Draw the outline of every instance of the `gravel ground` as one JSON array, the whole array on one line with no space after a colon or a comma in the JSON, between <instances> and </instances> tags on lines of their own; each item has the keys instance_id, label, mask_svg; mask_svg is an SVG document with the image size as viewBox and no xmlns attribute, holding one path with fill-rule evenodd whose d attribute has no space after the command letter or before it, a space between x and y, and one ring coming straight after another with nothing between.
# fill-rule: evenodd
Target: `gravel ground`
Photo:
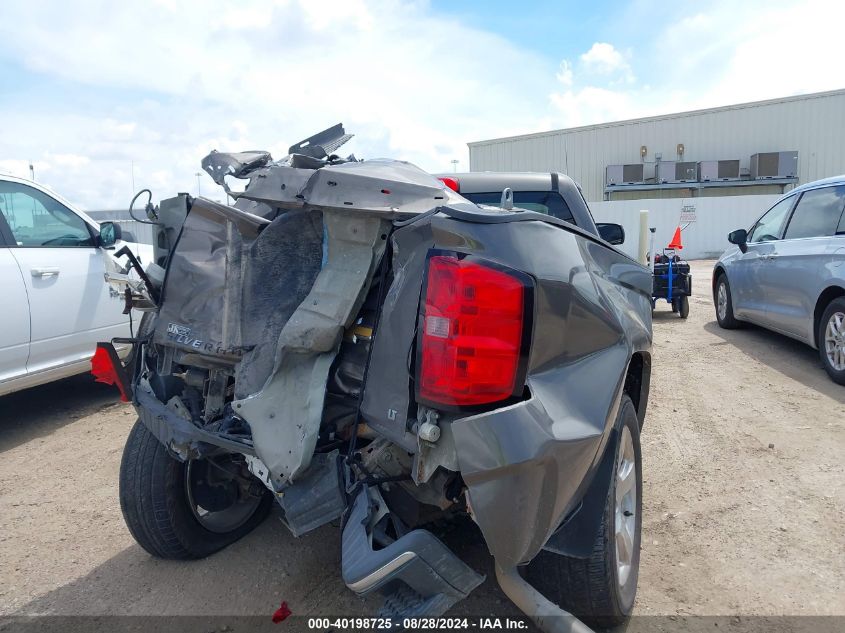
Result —
<instances>
[{"instance_id":1,"label":"gravel ground","mask_svg":"<svg viewBox=\"0 0 845 633\"><path fill-rule=\"evenodd\" d=\"M666 615L845 615L845 472L845 389L829 381L813 349L756 327L724 332L716 324L709 292L710 261L693 263L695 292L688 321L681 320L660 302L654 317L654 358L650 404L643 435L644 471L643 547L637 613ZM241 542L205 560L185 563L153 560L135 544L124 525L117 500L117 477L123 442L135 418L131 407L116 402L114 391L82 376L0 399L0 614L118 615L123 614L270 614L283 598L296 614L348 615L372 613L376 601L358 599L344 587L339 574L340 539L337 528L326 527L296 540L274 515ZM451 533L444 538L477 569L489 574L486 582L454 610L453 614L518 614L495 585L487 550L477 536Z\"/></svg>"}]
</instances>

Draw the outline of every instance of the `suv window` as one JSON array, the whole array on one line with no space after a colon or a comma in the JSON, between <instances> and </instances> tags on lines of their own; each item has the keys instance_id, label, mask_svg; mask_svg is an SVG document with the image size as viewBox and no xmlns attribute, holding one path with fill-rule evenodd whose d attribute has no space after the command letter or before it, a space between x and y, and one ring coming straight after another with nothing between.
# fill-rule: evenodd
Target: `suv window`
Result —
<instances>
[{"instance_id":1,"label":"suv window","mask_svg":"<svg viewBox=\"0 0 845 633\"><path fill-rule=\"evenodd\" d=\"M50 246L55 247L91 247L95 245L93 236L84 220L50 196L36 189L20 183L0 181L0 212L8 225L17 246L28 247Z\"/></svg>"},{"instance_id":2,"label":"suv window","mask_svg":"<svg viewBox=\"0 0 845 633\"><path fill-rule=\"evenodd\" d=\"M782 229L796 196L791 196L776 204L765 214L758 220L749 233L748 242L758 242L771 241L780 239Z\"/></svg>"},{"instance_id":3,"label":"suv window","mask_svg":"<svg viewBox=\"0 0 845 633\"><path fill-rule=\"evenodd\" d=\"M826 187L805 192L800 199L786 229L784 239L793 239L832 236L836 233L845 202L845 184L834 187Z\"/></svg>"},{"instance_id":4,"label":"suv window","mask_svg":"<svg viewBox=\"0 0 845 633\"><path fill-rule=\"evenodd\" d=\"M553 191L513 191L514 205L524 209L550 215L569 222L575 224L573 216L567 204L559 192ZM500 207L502 191L487 193L467 193L461 192L462 196L477 204Z\"/></svg>"}]
</instances>

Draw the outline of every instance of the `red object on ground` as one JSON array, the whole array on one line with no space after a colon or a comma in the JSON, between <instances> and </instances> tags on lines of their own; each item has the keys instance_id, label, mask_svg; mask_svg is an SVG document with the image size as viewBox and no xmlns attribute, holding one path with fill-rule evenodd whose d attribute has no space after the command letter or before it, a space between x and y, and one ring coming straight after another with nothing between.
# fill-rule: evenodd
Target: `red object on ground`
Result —
<instances>
[{"instance_id":1,"label":"red object on ground","mask_svg":"<svg viewBox=\"0 0 845 633\"><path fill-rule=\"evenodd\" d=\"M98 343L95 353L91 360L91 372L94 377L96 382L118 386L117 387L120 393L120 397L123 402L129 402L127 386L123 368L113 346L107 343Z\"/></svg>"},{"instance_id":2,"label":"red object on ground","mask_svg":"<svg viewBox=\"0 0 845 633\"><path fill-rule=\"evenodd\" d=\"M672 239L667 248L672 249L680 250L684 247L682 246L681 233L681 229L678 225Z\"/></svg>"},{"instance_id":3,"label":"red object on ground","mask_svg":"<svg viewBox=\"0 0 845 633\"><path fill-rule=\"evenodd\" d=\"M272 618L272 623L279 623L283 621L292 614L291 610L288 607L287 603L283 601L278 609L273 613Z\"/></svg>"}]
</instances>

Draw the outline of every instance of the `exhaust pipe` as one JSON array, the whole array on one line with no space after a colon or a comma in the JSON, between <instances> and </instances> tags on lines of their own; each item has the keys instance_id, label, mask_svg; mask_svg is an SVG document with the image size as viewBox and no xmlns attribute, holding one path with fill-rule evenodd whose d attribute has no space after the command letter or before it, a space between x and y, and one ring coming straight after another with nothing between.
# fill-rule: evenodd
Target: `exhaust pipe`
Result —
<instances>
[{"instance_id":1,"label":"exhaust pipe","mask_svg":"<svg viewBox=\"0 0 845 633\"><path fill-rule=\"evenodd\" d=\"M529 616L539 629L546 633L594 633L591 629L573 615L562 609L550 601L520 576L516 568L502 569L497 562L495 566L497 580L502 590L519 609Z\"/></svg>"}]
</instances>

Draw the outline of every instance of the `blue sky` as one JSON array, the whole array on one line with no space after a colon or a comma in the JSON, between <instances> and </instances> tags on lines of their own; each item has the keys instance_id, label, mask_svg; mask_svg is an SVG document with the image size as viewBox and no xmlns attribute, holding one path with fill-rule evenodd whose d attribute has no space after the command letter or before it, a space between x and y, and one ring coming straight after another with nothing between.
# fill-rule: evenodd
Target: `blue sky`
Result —
<instances>
[{"instance_id":1,"label":"blue sky","mask_svg":"<svg viewBox=\"0 0 845 633\"><path fill-rule=\"evenodd\" d=\"M555 66L560 59L570 57L588 49L594 41L602 40L609 23L606 17L610 12L626 7L627 3L598 0L594 2L571 2L548 0L521 3L504 0L470 0L460 1L436 0L431 3L432 8L443 15L457 19L464 23L497 33L543 55Z\"/></svg>"},{"instance_id":2,"label":"blue sky","mask_svg":"<svg viewBox=\"0 0 845 633\"><path fill-rule=\"evenodd\" d=\"M520 3L472 0L242 0L139 0L129 3L83 0L75 2L4 0L0 32L0 115L4 123L0 141L0 171L24 176L32 159L37 178L84 208L126 207L134 185L151 187L158 199L182 190L194 193L200 160L210 150L266 149L281 157L290 144L341 120L357 137L343 149L362 157L389 156L410 160L431 171L450 170L452 158L468 168L468 141L845 87L840 61L845 57L845 3L826 0L795 2L753 0L667 3L654 0ZM208 179L202 193L215 190ZM769 55L775 64L760 64Z\"/></svg>"}]
</instances>

